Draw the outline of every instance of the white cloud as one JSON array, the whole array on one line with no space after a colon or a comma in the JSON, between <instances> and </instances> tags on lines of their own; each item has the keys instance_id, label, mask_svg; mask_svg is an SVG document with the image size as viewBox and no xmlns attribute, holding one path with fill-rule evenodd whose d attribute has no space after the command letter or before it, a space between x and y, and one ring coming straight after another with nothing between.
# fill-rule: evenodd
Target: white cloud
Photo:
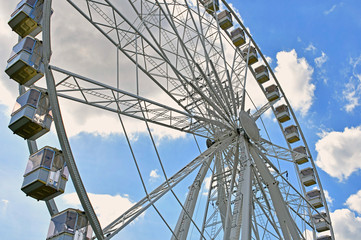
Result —
<instances>
[{"instance_id":1,"label":"white cloud","mask_svg":"<svg viewBox=\"0 0 361 240\"><path fill-rule=\"evenodd\" d=\"M328 80L327 76L326 75L326 69L321 67L323 66L323 64L328 60L328 56L323 52L322 52L321 56L314 59L314 61L316 65L318 71L317 74L319 78L323 79L323 82L326 84Z\"/></svg>"},{"instance_id":2,"label":"white cloud","mask_svg":"<svg viewBox=\"0 0 361 240\"><path fill-rule=\"evenodd\" d=\"M153 169L155 170L151 170L150 175L149 173L150 179L151 181L155 181L157 179L161 177L158 173L158 169Z\"/></svg>"},{"instance_id":3,"label":"white cloud","mask_svg":"<svg viewBox=\"0 0 361 240\"><path fill-rule=\"evenodd\" d=\"M6 107L5 114L6 115L10 117L11 112L13 107L14 106L17 95L13 92L15 91L9 91L9 89L4 85L6 84L2 82L4 81L0 81L0 104L4 105ZM13 89L16 91L16 88Z\"/></svg>"},{"instance_id":4,"label":"white cloud","mask_svg":"<svg viewBox=\"0 0 361 240\"><path fill-rule=\"evenodd\" d=\"M113 46L86 21L71 7L67 3L55 0L53 9L62 9L62 11L55 11L52 17L52 27L53 31L52 40L53 55L51 63L56 66L66 69L96 80L100 80L106 84L114 86L116 73L115 65L116 55ZM91 133L105 137L111 134L122 134L121 126L116 114L113 114L65 100L61 100L61 105L63 117L68 135L71 137L83 132ZM131 64L123 55L120 62L121 82L121 88L127 91L134 91L135 85L135 77L134 64ZM17 95L17 86L10 79L8 84L4 86L0 81L0 103L4 104L11 110ZM141 92L144 96L163 103L169 103L169 98L165 97L157 87L148 79L143 78ZM164 139L173 139L184 137L184 133L167 128L152 125L152 131L157 140L157 144ZM128 132L131 136L133 141L136 141L138 134L146 132L145 124L139 121L135 121L125 118L125 124ZM257 106L262 106L266 100L256 82L251 79L247 84L247 88ZM307 97L302 103L307 102L304 107L293 105L297 109L301 109L302 112L306 112L310 104L310 100ZM12 45L7 39L3 46L8 46L4 55L9 55ZM0 34L5 34L12 35L16 44L16 35L8 31L0 31ZM303 100L304 93L296 97ZM5 23L5 20L0 22L8 29ZM38 84L44 83L44 78ZM285 81L292 81L291 77ZM303 64L302 58L299 63ZM294 95L290 92L288 96ZM78 23L75 25L71 23Z\"/></svg>"},{"instance_id":5,"label":"white cloud","mask_svg":"<svg viewBox=\"0 0 361 240\"><path fill-rule=\"evenodd\" d=\"M278 52L276 57L278 66L275 69L275 73L287 97L291 103L292 107L296 110L300 111L302 115L306 115L308 111L312 104L314 95L315 87L312 83L312 79L313 69L308 63L305 58L298 58L297 54L295 50L292 50L288 52L284 51Z\"/></svg>"},{"instance_id":6,"label":"white cloud","mask_svg":"<svg viewBox=\"0 0 361 240\"><path fill-rule=\"evenodd\" d=\"M360 57L354 59L352 58L350 59L350 63L352 67L352 72L353 76L356 80L361 81L361 56L358 56Z\"/></svg>"},{"instance_id":7,"label":"white cloud","mask_svg":"<svg viewBox=\"0 0 361 240\"><path fill-rule=\"evenodd\" d=\"M352 67L352 73L349 79L349 82L345 84L345 87L342 92L343 96L343 98L346 102L344 109L349 113L353 111L356 107L360 105L361 89L361 56L357 57L359 58L351 58L350 60L350 64Z\"/></svg>"},{"instance_id":8,"label":"white cloud","mask_svg":"<svg viewBox=\"0 0 361 240\"><path fill-rule=\"evenodd\" d=\"M238 9L235 7L234 6L232 3L230 3L228 4L233 11L234 11L237 16L241 21L242 22L244 22ZM223 7L223 4L222 5Z\"/></svg>"},{"instance_id":9,"label":"white cloud","mask_svg":"<svg viewBox=\"0 0 361 240\"><path fill-rule=\"evenodd\" d=\"M207 177L206 176L203 182L203 186L204 192L203 191L202 195L207 196L208 196L208 194L210 187L211 180L212 176L211 175Z\"/></svg>"},{"instance_id":10,"label":"white cloud","mask_svg":"<svg viewBox=\"0 0 361 240\"><path fill-rule=\"evenodd\" d=\"M361 218L356 216L353 212L348 209L338 209L331 213L331 216L332 224L334 231L336 240L351 240L358 239L361 235Z\"/></svg>"},{"instance_id":11,"label":"white cloud","mask_svg":"<svg viewBox=\"0 0 361 240\"><path fill-rule=\"evenodd\" d=\"M334 5L329 9L324 11L324 14L327 15L331 13L336 9L337 5L336 4Z\"/></svg>"},{"instance_id":12,"label":"white cloud","mask_svg":"<svg viewBox=\"0 0 361 240\"><path fill-rule=\"evenodd\" d=\"M358 239L361 235L361 217L357 216L354 212L361 213L361 189L355 194L351 195L346 201L345 205L346 205L350 208L338 209L330 213L332 222L333 229L335 234L335 238L339 240L349 240Z\"/></svg>"},{"instance_id":13,"label":"white cloud","mask_svg":"<svg viewBox=\"0 0 361 240\"><path fill-rule=\"evenodd\" d=\"M314 59L314 62L316 66L317 70L316 72L318 77L319 78L323 79L323 80L326 85L328 78L327 80L326 74L326 70L323 68L322 67L324 63L328 60L328 56L322 51L320 56ZM308 51L313 53L314 54L315 54L317 49L311 42L305 49L306 53Z\"/></svg>"},{"instance_id":14,"label":"white cloud","mask_svg":"<svg viewBox=\"0 0 361 240\"><path fill-rule=\"evenodd\" d=\"M229 7L233 10L236 15L240 20L243 24L244 22L239 11L232 3L228 3ZM222 11L226 9L225 5L221 4L220 5L220 11ZM239 24L235 22L236 26L237 25ZM247 30L249 31L248 27Z\"/></svg>"},{"instance_id":15,"label":"white cloud","mask_svg":"<svg viewBox=\"0 0 361 240\"><path fill-rule=\"evenodd\" d=\"M361 191L360 189L357 193L352 195L347 199L345 204L352 210L358 212L356 213L361 214Z\"/></svg>"},{"instance_id":16,"label":"white cloud","mask_svg":"<svg viewBox=\"0 0 361 240\"><path fill-rule=\"evenodd\" d=\"M123 213L135 204L135 203L130 200L128 195L122 195L124 196L116 195L114 196L106 194L98 194L88 193L89 198L91 202L101 224L104 227L113 221ZM62 196L60 198L64 203L72 206L76 206L80 209L81 205L76 193L70 193ZM145 215L140 215L143 216Z\"/></svg>"},{"instance_id":17,"label":"white cloud","mask_svg":"<svg viewBox=\"0 0 361 240\"><path fill-rule=\"evenodd\" d=\"M76 11L67 2L57 1L53 2L54 13L52 17L52 54L51 64L67 70L104 83L112 86L116 86L116 52L114 46L97 31ZM67 133L69 137L75 136L82 132L98 135L105 137L111 134L122 134L122 129L117 115L94 108L75 103L72 101L60 99L62 114L64 120ZM169 97L160 90L151 80L147 78L140 72L140 78L141 85L140 92L142 96L149 98L157 102L163 103L173 107L178 108L177 104L169 102ZM135 67L127 58L121 55L120 62L120 73L121 77L120 88L131 93L135 91ZM5 85L3 81L0 82L0 103L8 106L8 114L12 108L17 95L17 84L10 79ZM5 19L1 19L0 24L0 30L5 29L0 34L1 51L1 55L7 56L11 53L11 48L17 41L16 35L10 31ZM180 138L186 136L185 133L156 125L152 125L151 129L158 145L163 140ZM128 118L124 118L127 131L133 141L136 141L140 133L146 133L147 130L144 123L140 121L135 121ZM265 102L265 98L258 86L254 83L256 91L250 90L262 101L256 101L261 107ZM7 13L16 6L11 2L8 1L1 6L8 9L3 11ZM36 83L39 85L45 87L45 78ZM9 79L2 71L2 78ZM131 11L124 11L128 17ZM230 4L238 16L238 11ZM119 10L124 10L124 6L119 6ZM12 37L14 41L9 41ZM134 14L130 17L135 18ZM55 129L53 125L52 132ZM233 47L231 52L234 53ZM1 68L5 69L5 65Z\"/></svg>"},{"instance_id":18,"label":"white cloud","mask_svg":"<svg viewBox=\"0 0 361 240\"><path fill-rule=\"evenodd\" d=\"M324 189L323 191L327 202L329 205L332 205L334 200L330 195L328 191Z\"/></svg>"},{"instance_id":19,"label":"white cloud","mask_svg":"<svg viewBox=\"0 0 361 240\"><path fill-rule=\"evenodd\" d=\"M9 202L9 200L5 199L1 199L0 204L0 208L1 206L0 211L0 215L4 215L6 214Z\"/></svg>"},{"instance_id":20,"label":"white cloud","mask_svg":"<svg viewBox=\"0 0 361 240\"><path fill-rule=\"evenodd\" d=\"M311 43L305 48L305 51L311 51L312 53L316 53L314 52L318 49Z\"/></svg>"},{"instance_id":21,"label":"white cloud","mask_svg":"<svg viewBox=\"0 0 361 240\"><path fill-rule=\"evenodd\" d=\"M356 107L360 105L359 100L360 98L358 92L357 94L358 88L356 85L350 82L345 85L345 89L342 92L343 96L347 103L346 104L344 107L345 111L349 113L353 111Z\"/></svg>"},{"instance_id":22,"label":"white cloud","mask_svg":"<svg viewBox=\"0 0 361 240\"><path fill-rule=\"evenodd\" d=\"M271 64L273 60L272 58L268 56L264 56L266 60L268 63L269 64Z\"/></svg>"},{"instance_id":23,"label":"white cloud","mask_svg":"<svg viewBox=\"0 0 361 240\"><path fill-rule=\"evenodd\" d=\"M328 191L326 190L324 190L324 194L327 202L329 205L332 205L334 200L330 195Z\"/></svg>"},{"instance_id":24,"label":"white cloud","mask_svg":"<svg viewBox=\"0 0 361 240\"><path fill-rule=\"evenodd\" d=\"M70 137L74 136L82 132L89 133L100 136L105 137L113 133L118 134L122 133L122 127L120 122L116 114L104 111L96 110L90 107L78 104L73 104L67 100L60 99L61 110L63 117L63 121L67 132ZM125 125L128 131L135 134L136 129L140 128L142 123L138 121L134 121L129 125L129 119L124 119ZM79 113L82 112L82 116L80 118ZM74 106L70 107L71 103ZM55 131L55 128L52 129Z\"/></svg>"},{"instance_id":25,"label":"white cloud","mask_svg":"<svg viewBox=\"0 0 361 240\"><path fill-rule=\"evenodd\" d=\"M361 127L349 128L346 127L343 132L339 132L335 131L326 133L325 131L324 136L316 143L316 150L318 154L316 162L317 165L331 176L339 179L340 181L345 180L354 172L361 169L361 148L360 150L361 142Z\"/></svg>"},{"instance_id":26,"label":"white cloud","mask_svg":"<svg viewBox=\"0 0 361 240\"><path fill-rule=\"evenodd\" d=\"M249 71L247 74L246 86L247 94L247 96L245 106L246 109L254 109L254 105L259 108L260 107L261 107L268 102L257 82L250 73ZM252 100L252 102L248 99L251 98Z\"/></svg>"},{"instance_id":27,"label":"white cloud","mask_svg":"<svg viewBox=\"0 0 361 240\"><path fill-rule=\"evenodd\" d=\"M320 68L321 68L324 63L328 60L328 56L323 52L322 52L321 56L314 59L314 61L317 67Z\"/></svg>"},{"instance_id":28,"label":"white cloud","mask_svg":"<svg viewBox=\"0 0 361 240\"><path fill-rule=\"evenodd\" d=\"M78 13L68 3L60 1L53 1L54 13L52 17L52 54L51 64L101 82L111 86L116 86L116 52L115 47ZM60 104L64 121L68 136L71 137L83 132L99 135L105 137L111 134L122 134L123 132L117 114L108 112L76 103L68 100L60 99ZM18 94L17 84L12 80L2 71L0 74L5 81L0 81L0 103L8 107L5 114L9 115ZM135 78L135 66L125 57L120 54L120 88L129 92L134 92L136 87ZM141 79L140 94L144 97L146 97L161 103L165 103L169 106L175 107L175 104L169 102L169 98L157 87L150 80L145 78L143 73L139 73ZM6 24L8 19L1 19L0 24L0 56L9 56L12 48L17 42L17 37ZM168 139L174 139L185 136L185 133L167 128L158 126L152 125L151 129L158 144L161 140ZM136 141L140 133L146 133L147 131L144 123L140 121L134 121L133 119L123 118L127 131L132 141ZM2 4L1 12L5 11L0 17L5 16L8 18L8 13L12 11L16 4L10 1L7 1ZM45 77L35 84L45 88ZM0 64L1 69L5 69L7 63L3 60ZM53 125L52 131L56 131Z\"/></svg>"},{"instance_id":29,"label":"white cloud","mask_svg":"<svg viewBox=\"0 0 361 240\"><path fill-rule=\"evenodd\" d=\"M0 16L0 56L2 56L2 61L0 61L0 70L1 68L0 75L1 80L0 83L0 104L6 106L5 114L8 115L10 114L15 102L15 100L18 94L18 87L15 81L11 80L8 75L4 71L7 64L7 60L10 56L11 51L13 46L17 44L17 36L11 30L7 23L9 19L11 13L15 8L16 4L12 1L4 1L1 3Z\"/></svg>"},{"instance_id":30,"label":"white cloud","mask_svg":"<svg viewBox=\"0 0 361 240\"><path fill-rule=\"evenodd\" d=\"M307 230L303 232L303 234L306 240L313 240L313 232L311 230L305 229Z\"/></svg>"},{"instance_id":31,"label":"white cloud","mask_svg":"<svg viewBox=\"0 0 361 240\"><path fill-rule=\"evenodd\" d=\"M319 138L323 138L323 137L327 136L328 133L332 131L332 129L327 128L329 129L322 129L321 127L320 132L316 133L316 134Z\"/></svg>"},{"instance_id":32,"label":"white cloud","mask_svg":"<svg viewBox=\"0 0 361 240\"><path fill-rule=\"evenodd\" d=\"M54 13L52 29L55 29L52 43L53 53L52 64L65 69L101 82L111 86L116 86L116 51L115 47L81 16L67 3L54 2L54 9L64 9ZM106 111L78 104L68 100L60 99L60 103L63 117L68 135L71 137L83 132L90 133L104 137L114 134L122 134L123 130L117 115ZM134 92L136 87L135 78L135 66L125 57L120 54L120 88L126 91ZM132 141L136 141L139 134L147 131L143 122L128 118L123 117L124 125L126 126L126 130ZM154 87L154 85L148 81L140 86L140 93L146 97L152 93L154 97L158 97L160 90ZM181 134L176 135L174 131L168 133L173 137L181 136ZM162 134L168 135L167 129L162 128ZM77 22L77 25L72 25L71 22ZM157 130L153 135L158 136ZM159 134L159 138L163 136ZM154 127L151 129L158 129Z\"/></svg>"}]
</instances>

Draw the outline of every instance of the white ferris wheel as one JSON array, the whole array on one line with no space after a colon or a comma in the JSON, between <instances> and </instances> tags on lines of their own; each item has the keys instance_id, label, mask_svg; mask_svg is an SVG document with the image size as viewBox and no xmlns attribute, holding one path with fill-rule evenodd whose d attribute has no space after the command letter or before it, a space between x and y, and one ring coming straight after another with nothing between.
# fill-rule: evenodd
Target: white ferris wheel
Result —
<instances>
[{"instance_id":1,"label":"white ferris wheel","mask_svg":"<svg viewBox=\"0 0 361 240\"><path fill-rule=\"evenodd\" d=\"M154 209L169 231L169 239L309 239L306 234L312 235L311 239L335 239L326 200L316 168L298 121L280 84L263 54L233 8L224 0L66 0L77 12L89 22L89 27L102 34L129 63L135 70L134 81L137 87L133 93L119 88L119 78L116 86L110 86L100 79L95 80L51 64L52 55L50 29L53 10L51 0L22 0L17 6L8 24L19 36L19 41L14 47L5 72L19 84L20 93L11 117L9 127L15 134L27 139L30 155L24 178L22 189L28 196L46 202L51 218L47 239L112 239L147 210ZM82 181L65 129L59 105L58 98L64 98L77 103L91 106L96 111L108 111L118 118L129 148L143 187L144 197L108 225L101 226ZM207 145L196 158L184 160L184 166L170 175L162 165L171 159L161 158L149 124L164 126L194 137L195 144ZM164 176L165 181L153 189L147 189L136 152L133 148L123 120L124 116L136 119L144 123ZM56 205L56 196L63 194L69 175L84 210L71 209L59 210ZM166 196L176 201L179 213L173 222L167 221L157 207L157 202L164 200ZM48 146L38 149L36 140L48 132L53 122L61 149ZM139 90L146 81L151 82L168 98L166 102L156 98L142 96ZM252 80L263 93L264 104L258 107L253 101L249 85ZM180 196L173 189L192 176L186 197ZM277 121L270 127L262 119L263 113L270 110ZM268 133L270 129L284 139L280 143L271 141ZM209 178L206 197L200 192L205 178ZM46 79L46 88L37 86L37 79Z\"/></svg>"}]
</instances>

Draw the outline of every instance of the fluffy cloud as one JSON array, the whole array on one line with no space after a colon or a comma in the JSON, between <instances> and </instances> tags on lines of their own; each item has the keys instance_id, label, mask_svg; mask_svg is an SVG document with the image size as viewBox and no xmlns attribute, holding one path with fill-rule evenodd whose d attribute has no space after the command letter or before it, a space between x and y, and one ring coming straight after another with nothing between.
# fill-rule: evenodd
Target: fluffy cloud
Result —
<instances>
[{"instance_id":1,"label":"fluffy cloud","mask_svg":"<svg viewBox=\"0 0 361 240\"><path fill-rule=\"evenodd\" d=\"M57 66L114 87L116 86L116 62L117 56L115 47L107 40L90 24L68 4L64 2L54 2L54 9L60 9L54 12L52 29L55 29L52 40L53 55L51 63ZM69 136L74 136L82 132L90 133L104 137L110 134L121 134L123 131L119 120L117 114L112 113L75 103L71 101L60 99L61 109L67 132ZM135 68L125 56L120 55L119 67L120 77L120 88L126 91L134 92L136 87L135 80ZM146 131L145 124L125 117L123 119L127 132L133 140L138 133ZM151 92L156 91L153 85L144 83L140 89L142 96L149 96ZM174 131L168 134L174 136ZM77 22L76 26L71 23ZM167 129L162 131L167 133Z\"/></svg>"},{"instance_id":2,"label":"fluffy cloud","mask_svg":"<svg viewBox=\"0 0 361 240\"><path fill-rule=\"evenodd\" d=\"M13 91L11 91L5 86L6 84L1 81L0 82L0 104L4 105L6 107L5 114L9 116L11 114L12 108L13 107L17 96L16 93L17 92L16 87L13 87Z\"/></svg>"},{"instance_id":3,"label":"fluffy cloud","mask_svg":"<svg viewBox=\"0 0 361 240\"><path fill-rule=\"evenodd\" d=\"M51 64L90 78L101 81L112 86L116 86L116 52L113 46L70 6L66 2L57 1L53 3L54 12L52 19L52 46L53 54ZM278 72L281 83L289 97L294 96L291 100L293 107L305 114L312 103L314 85L310 84L312 71L304 59L298 59L295 51L287 52L278 53ZM103 136L115 133L123 133L116 115L101 111L65 100L61 100L62 111L68 135L73 137L81 132L93 133ZM127 58L121 56L119 63L121 76L120 87L125 90L134 92L135 86L135 71L134 64L131 64ZM142 76L141 95L163 103L170 103L169 99L148 79ZM12 108L17 94L17 86L11 80L5 85L1 80L0 85L0 103ZM248 91L258 107L267 102L255 80L251 79L247 81ZM152 130L157 139L183 137L185 134L164 127L152 126ZM10 35L3 38L5 42L1 45L6 47L3 55L8 55L12 46L16 43L16 34L11 33L5 23L7 21L1 21L1 27L8 31L0 31L0 34ZM141 132L147 132L144 123L126 119L127 131L133 136ZM3 6L9 8L6 12L11 12L12 4L8 3ZM45 86L43 78L37 85ZM14 41L9 41L9 37L13 37Z\"/></svg>"},{"instance_id":4,"label":"fluffy cloud","mask_svg":"<svg viewBox=\"0 0 361 240\"><path fill-rule=\"evenodd\" d=\"M336 132L338 131L328 132L324 133L322 138L316 143L316 150L318 153L316 164L322 169L330 175L337 178L341 181L346 179L354 172L361 168L361 150L359 146L361 145L361 127L356 127L354 128L345 128L343 132Z\"/></svg>"},{"instance_id":5,"label":"fluffy cloud","mask_svg":"<svg viewBox=\"0 0 361 240\"><path fill-rule=\"evenodd\" d=\"M359 239L359 236L361 236L361 217L356 215L355 212L361 214L361 190L356 193L350 196L345 203L349 208L339 209L335 210L335 211L330 213L331 215L332 224L336 239L341 240L348 240Z\"/></svg>"},{"instance_id":6,"label":"fluffy cloud","mask_svg":"<svg viewBox=\"0 0 361 240\"><path fill-rule=\"evenodd\" d=\"M90 199L94 209L103 228L106 226L135 204L129 199L128 195L122 195L124 196L116 195L114 196L106 194L98 194L88 193L89 199ZM73 206L80 208L81 206L80 202L76 193L69 193L71 194L66 194L60 197L60 198L65 204Z\"/></svg>"},{"instance_id":7,"label":"fluffy cloud","mask_svg":"<svg viewBox=\"0 0 361 240\"><path fill-rule=\"evenodd\" d=\"M204 191L203 191L202 195L207 196L208 196L208 194L210 187L211 180L212 176L208 176L207 178L206 176L203 182L203 187Z\"/></svg>"},{"instance_id":8,"label":"fluffy cloud","mask_svg":"<svg viewBox=\"0 0 361 240\"><path fill-rule=\"evenodd\" d=\"M294 109L300 111L302 115L306 114L311 106L313 101L315 86L312 82L313 69L308 63L305 58L298 58L297 54L295 50L288 51L290 52L283 51L279 52L276 57L278 66L275 69L275 73L283 89L291 104Z\"/></svg>"},{"instance_id":9,"label":"fluffy cloud","mask_svg":"<svg viewBox=\"0 0 361 240\"><path fill-rule=\"evenodd\" d=\"M151 171L149 177L150 175L150 180L153 181L154 181L159 178L161 177L158 173L158 169L155 169Z\"/></svg>"},{"instance_id":10,"label":"fluffy cloud","mask_svg":"<svg viewBox=\"0 0 361 240\"><path fill-rule=\"evenodd\" d=\"M360 189L357 193L352 195L347 199L346 204L350 209L355 211L359 214L361 214L361 191Z\"/></svg>"},{"instance_id":11,"label":"fluffy cloud","mask_svg":"<svg viewBox=\"0 0 361 240\"><path fill-rule=\"evenodd\" d=\"M269 64L272 64L273 59L272 58L268 56L264 56L266 60Z\"/></svg>"},{"instance_id":12,"label":"fluffy cloud","mask_svg":"<svg viewBox=\"0 0 361 240\"><path fill-rule=\"evenodd\" d=\"M341 240L351 240L358 239L361 235L361 217L357 217L353 212L348 209L338 209L332 213L331 214L332 225L334 230L335 236L336 239Z\"/></svg>"},{"instance_id":13,"label":"fluffy cloud","mask_svg":"<svg viewBox=\"0 0 361 240\"><path fill-rule=\"evenodd\" d=\"M15 9L16 2L10 1L6 1L1 4L0 15L0 56L2 56L2 61L0 61L0 70L1 68L0 75L1 80L0 83L0 104L6 106L5 114L9 115L14 105L14 102L18 94L18 86L14 81L9 79L8 75L4 71L7 64L6 60L10 55L12 48L17 42L17 36L11 30L7 23L10 17L10 13Z\"/></svg>"},{"instance_id":14,"label":"fluffy cloud","mask_svg":"<svg viewBox=\"0 0 361 240\"><path fill-rule=\"evenodd\" d=\"M332 205L334 200L330 195L328 191L324 189L324 193L326 200L329 205Z\"/></svg>"},{"instance_id":15,"label":"fluffy cloud","mask_svg":"<svg viewBox=\"0 0 361 240\"><path fill-rule=\"evenodd\" d=\"M73 8L69 4L64 1L54 1L53 4L54 13L52 17L52 54L51 64L56 66L115 87L117 73L116 68L117 60L116 48L103 36ZM107 136L110 134L122 134L122 129L117 114L107 112L63 99L60 99L62 113L68 136L72 137L82 132L91 133L96 135ZM12 33L9 27L6 23L8 19L3 19L3 15L7 18L15 6L14 2L8 1L2 5L0 17L0 52L2 56L9 56L13 45L17 44L17 38L16 34ZM120 88L126 91L135 92L136 86L134 64L130 62L127 58L120 54L119 62L120 82ZM7 81L0 81L0 103L7 107L7 114L9 115L15 100L18 95L18 87L16 83L8 78L8 76L2 71L1 78ZM170 106L175 107L175 104L170 103L169 98L151 81L145 78L144 74L140 73L140 95L162 103L166 103ZM185 136L184 133L163 127L152 125L151 129L158 144L160 140L169 138L173 139ZM136 121L128 118L124 118L127 131L133 140L138 133L143 133L147 132L144 122ZM35 84L41 87L45 87L45 77ZM5 69L7 63L3 61L0 64L1 69ZM119 6L120 9L127 14L132 11L124 10L124 6ZM56 80L62 79L56 77L60 75L55 73ZM134 19L134 14L129 18Z\"/></svg>"}]
</instances>

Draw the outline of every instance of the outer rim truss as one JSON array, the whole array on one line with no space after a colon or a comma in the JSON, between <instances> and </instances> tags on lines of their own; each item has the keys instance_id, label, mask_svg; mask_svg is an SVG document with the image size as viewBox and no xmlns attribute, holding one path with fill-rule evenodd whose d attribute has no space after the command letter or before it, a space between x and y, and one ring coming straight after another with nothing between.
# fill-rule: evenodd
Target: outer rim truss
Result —
<instances>
[{"instance_id":1,"label":"outer rim truss","mask_svg":"<svg viewBox=\"0 0 361 240\"><path fill-rule=\"evenodd\" d=\"M104 228L105 232L103 233L98 220L89 200L87 196L86 191L83 185L75 163L65 131L61 117L57 96L61 96L57 91L51 70L60 70L49 66L51 52L50 41L50 26L51 0L44 0L44 19L43 30L44 52L44 60L47 88L50 98L51 105L54 113L54 121L57 131L60 144L64 153L71 177L78 195L95 233L97 239L104 239L104 234L111 233L111 235L106 237L105 239L109 239L122 229L110 230L111 226ZM193 117L198 121L204 121L216 125L216 121L222 119L222 121L227 123L218 124L220 128L225 127L229 130L234 126L232 123L232 111L236 114L234 99L233 101L232 106L222 100L228 96L231 96L231 100L235 98L235 94L227 95L223 88L216 85L213 87L213 83L209 81L207 76L200 66L195 66L202 75L203 80L209 85L211 92L215 95L213 99L199 90L199 86L187 81L187 77L176 69L172 69L176 72L178 78L189 84L194 91L196 91L208 106L212 106L215 113L208 115L214 115L213 120L203 116L199 116L195 117L190 111L189 108L185 107L178 99L174 98L172 94L168 95L186 111L183 115L189 117ZM249 33L233 10L230 7L225 0L222 0L223 3L246 33L250 43L257 49L261 57L271 73L273 79L276 83L281 91L282 97L288 106L290 110L293 120L298 127L303 142L306 148L311 164L315 170L316 178L322 194L326 211L329 217L329 213L322 187L317 171L302 131L296 118L295 114L290 105L277 79L262 53ZM293 162L294 153L291 149L291 145L288 143L288 149L282 149L286 158ZM221 85L219 76L217 74L216 68L212 61L208 59L209 68L212 69L215 74L216 81ZM264 106L265 108L254 114L257 118L270 107L274 112L275 110L272 103ZM51 214L57 212L56 206L53 201L48 201L47 205ZM194 62L194 60L191 53L187 51L186 45L182 46L184 52L186 52L185 56L188 56L188 65L190 60ZM296 238L298 235L297 231L290 229L284 230L281 223L281 227L284 232L289 232L292 236L292 238ZM263 155L263 153L255 151L252 145L250 149L253 159L257 159L258 154ZM36 142L28 142L30 152L33 152L36 148ZM122 15L108 0L104 0L117 14ZM222 140L209 149L214 151L214 149L222 145ZM164 58L162 60L168 61L164 52L160 51L158 54ZM249 170L251 182L252 182L252 178L251 165L246 165ZM267 141L263 141L261 144L276 147ZM250 233L244 232L242 231L242 237L250 236ZM148 39L143 36L141 32L136 32L139 36L146 40ZM331 234L334 239L333 232L330 219L325 219L331 224ZM183 94L192 96L187 88ZM129 52L122 51L131 59L133 59ZM257 225L256 224L249 227L248 229L256 229ZM118 26L113 22L115 26L114 30L119 31ZM87 3L95 4L97 2L88 0ZM156 1L157 6L161 6L162 2ZM76 8L77 8L72 2L71 0L66 0ZM159 84L159 85L165 92L169 91ZM256 75L251 67L250 68L252 75ZM160 65L155 64L154 69L159 68ZM284 130L282 124L280 123L280 127L282 131ZM153 49L161 48L161 46L155 47L153 45ZM199 134L197 135L210 137L212 136ZM132 40L129 40L127 44L132 44ZM217 131L207 131L214 134ZM252 218L251 214L250 212L248 220ZM190 97L191 100L195 101L194 97ZM148 74L149 78L154 78L154 77ZM242 101L244 104L245 98L243 97ZM262 86L260 85L263 92L265 92ZM166 0L164 2L165 6L167 6ZM198 12L199 10L199 5L197 2ZM194 133L193 129L188 131ZM138 62L134 62L137 66L138 66ZM214 104L215 100L219 104ZM173 109L171 111L177 111L179 110ZM96 26L102 32L101 28ZM78 88L83 94L83 90L79 89ZM162 13L166 16L166 12ZM121 50L120 45L117 46ZM225 61L225 65L227 68L227 64ZM280 158L278 154L276 158ZM304 193L305 195L305 189L303 188ZM231 231L231 236L234 236ZM213 139L217 140L215 136ZM169 9L166 10L170 13ZM113 40L108 37L109 40ZM192 73L194 78L194 73ZM297 165L296 168L298 172Z\"/></svg>"}]
</instances>

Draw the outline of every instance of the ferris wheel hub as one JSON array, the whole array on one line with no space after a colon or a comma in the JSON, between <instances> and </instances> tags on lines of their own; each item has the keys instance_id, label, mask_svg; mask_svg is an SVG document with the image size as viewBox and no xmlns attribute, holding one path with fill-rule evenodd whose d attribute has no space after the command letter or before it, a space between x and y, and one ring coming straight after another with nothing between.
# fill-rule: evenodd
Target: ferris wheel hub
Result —
<instances>
[{"instance_id":1,"label":"ferris wheel hub","mask_svg":"<svg viewBox=\"0 0 361 240\"><path fill-rule=\"evenodd\" d=\"M254 119L250 116L248 112L242 111L240 113L240 120L241 126L244 131L249 138L255 142L258 142L260 139L259 129Z\"/></svg>"}]
</instances>

